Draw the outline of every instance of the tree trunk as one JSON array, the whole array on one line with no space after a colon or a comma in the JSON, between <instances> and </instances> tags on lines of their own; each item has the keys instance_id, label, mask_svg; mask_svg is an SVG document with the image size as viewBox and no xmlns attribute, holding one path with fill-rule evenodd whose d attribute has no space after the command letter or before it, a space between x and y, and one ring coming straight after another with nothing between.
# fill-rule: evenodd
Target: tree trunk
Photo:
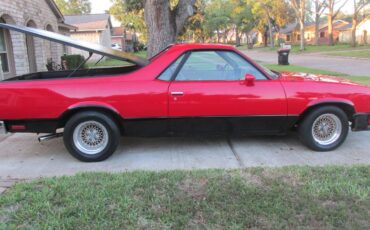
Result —
<instances>
[{"instance_id":1,"label":"tree trunk","mask_svg":"<svg viewBox=\"0 0 370 230\"><path fill-rule=\"evenodd\" d=\"M315 44L318 45L320 44L320 36L319 32L320 20L320 16L317 12L315 15Z\"/></svg>"},{"instance_id":2,"label":"tree trunk","mask_svg":"<svg viewBox=\"0 0 370 230\"><path fill-rule=\"evenodd\" d=\"M305 39L305 32L304 19L303 17L303 21L301 18L300 23L300 51L304 51L305 47L304 49Z\"/></svg>"},{"instance_id":3,"label":"tree trunk","mask_svg":"<svg viewBox=\"0 0 370 230\"><path fill-rule=\"evenodd\" d=\"M268 23L269 31L270 45L273 49L274 46L274 42L273 31L271 20L269 16Z\"/></svg>"},{"instance_id":4,"label":"tree trunk","mask_svg":"<svg viewBox=\"0 0 370 230\"><path fill-rule=\"evenodd\" d=\"M236 39L235 44L236 42L236 46L240 46L240 39L239 30L237 26L236 25L235 31L235 35Z\"/></svg>"},{"instance_id":5,"label":"tree trunk","mask_svg":"<svg viewBox=\"0 0 370 230\"><path fill-rule=\"evenodd\" d=\"M328 31L329 41L329 45L332 46L334 45L333 28L333 18L332 13L329 13L328 18Z\"/></svg>"},{"instance_id":6,"label":"tree trunk","mask_svg":"<svg viewBox=\"0 0 370 230\"><path fill-rule=\"evenodd\" d=\"M268 34L266 30L263 35L264 45L264 47L267 47L268 38Z\"/></svg>"},{"instance_id":7,"label":"tree trunk","mask_svg":"<svg viewBox=\"0 0 370 230\"><path fill-rule=\"evenodd\" d=\"M351 35L352 37L351 42L351 46L354 47L357 45L356 42L356 30L358 21L357 18L358 18L356 12L353 16L352 21Z\"/></svg>"},{"instance_id":8,"label":"tree trunk","mask_svg":"<svg viewBox=\"0 0 370 230\"><path fill-rule=\"evenodd\" d=\"M149 58L155 55L164 49L169 45L175 42L178 35L182 29L186 21L193 13L193 7L195 3L195 0L180 0L175 8L171 10L168 0L146 0L144 6L144 12L145 22L148 28L148 53L147 55Z\"/></svg>"}]
</instances>

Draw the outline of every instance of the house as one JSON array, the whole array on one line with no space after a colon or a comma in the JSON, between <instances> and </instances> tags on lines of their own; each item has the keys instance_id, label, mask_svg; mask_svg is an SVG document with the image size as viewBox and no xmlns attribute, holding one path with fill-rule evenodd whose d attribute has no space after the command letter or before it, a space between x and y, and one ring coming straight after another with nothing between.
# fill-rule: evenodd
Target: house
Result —
<instances>
[{"instance_id":1,"label":"house","mask_svg":"<svg viewBox=\"0 0 370 230\"><path fill-rule=\"evenodd\" d=\"M76 39L93 43L99 44L106 47L111 47L112 25L111 18L109 14L88 14L84 15L65 15L65 22L76 27L76 29L70 29L71 37ZM80 50L75 48L71 48L71 53L76 54L80 54L86 57L88 56L88 52ZM96 55L94 54L90 60L95 60L100 59L100 55Z\"/></svg>"},{"instance_id":2,"label":"house","mask_svg":"<svg viewBox=\"0 0 370 230\"><path fill-rule=\"evenodd\" d=\"M300 32L300 28L298 23L291 23L280 29L279 33L278 38L283 40L287 43L292 44L299 44L301 37ZM304 33L305 44L315 44L315 22L305 23L305 35ZM347 27L352 25L348 22L343 20L333 20L333 36L335 42L339 42L339 38L340 30ZM319 44L329 44L328 24L327 22L321 22L319 25Z\"/></svg>"},{"instance_id":3,"label":"house","mask_svg":"<svg viewBox=\"0 0 370 230\"><path fill-rule=\"evenodd\" d=\"M0 80L6 79L18 75L39 71L46 71L47 60L51 58L55 63L60 63L60 57L69 50L62 45L30 36L26 36L17 32L0 29L0 58L1 56ZM66 35L69 35L69 31L74 27L65 23L65 19L53 0L35 0L31 1L17 0L2 0L0 3L0 22L38 28Z\"/></svg>"},{"instance_id":4,"label":"house","mask_svg":"<svg viewBox=\"0 0 370 230\"><path fill-rule=\"evenodd\" d=\"M119 44L122 50L128 52L133 52L135 43L136 42L138 41L136 34L128 31L125 28L121 27L113 27L112 37L111 42L113 44Z\"/></svg>"},{"instance_id":5,"label":"house","mask_svg":"<svg viewBox=\"0 0 370 230\"><path fill-rule=\"evenodd\" d=\"M358 25L356 29L356 42L359 44L370 44L370 16L364 18ZM351 32L352 23L351 26L342 28L340 31L339 36L339 41L345 43L350 43L352 39L352 30Z\"/></svg>"}]
</instances>

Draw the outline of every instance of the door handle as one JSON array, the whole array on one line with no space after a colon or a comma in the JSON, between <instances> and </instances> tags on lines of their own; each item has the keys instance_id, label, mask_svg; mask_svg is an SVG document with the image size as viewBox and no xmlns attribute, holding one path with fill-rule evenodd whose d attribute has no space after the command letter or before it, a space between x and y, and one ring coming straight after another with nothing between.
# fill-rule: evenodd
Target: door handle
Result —
<instances>
[{"instance_id":1,"label":"door handle","mask_svg":"<svg viewBox=\"0 0 370 230\"><path fill-rule=\"evenodd\" d=\"M181 96L185 94L182 92L171 92L171 95L176 96Z\"/></svg>"}]
</instances>

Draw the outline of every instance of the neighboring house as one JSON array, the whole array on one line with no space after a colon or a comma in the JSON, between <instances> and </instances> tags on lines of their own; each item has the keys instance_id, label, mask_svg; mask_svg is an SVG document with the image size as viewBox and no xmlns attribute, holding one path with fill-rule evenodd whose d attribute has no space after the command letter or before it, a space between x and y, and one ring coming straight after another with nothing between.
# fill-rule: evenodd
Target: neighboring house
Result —
<instances>
[{"instance_id":1,"label":"neighboring house","mask_svg":"<svg viewBox=\"0 0 370 230\"><path fill-rule=\"evenodd\" d=\"M298 23L291 23L282 28L279 32L278 38L283 39L286 43L291 44L299 44L301 37L299 25ZM304 33L305 44L315 44L315 22L305 23L305 35ZM348 22L343 20L334 20L333 25L333 34L334 42L339 42L339 36L341 29L346 28L352 25ZM328 44L329 42L328 26L327 22L321 22L319 25L319 44Z\"/></svg>"},{"instance_id":2,"label":"neighboring house","mask_svg":"<svg viewBox=\"0 0 370 230\"><path fill-rule=\"evenodd\" d=\"M359 44L370 44L370 16L368 16L359 23L356 29L356 42ZM342 28L340 31L339 36L339 41L345 43L350 43L352 39L352 34L351 30L352 24L351 26Z\"/></svg>"},{"instance_id":3,"label":"neighboring house","mask_svg":"<svg viewBox=\"0 0 370 230\"><path fill-rule=\"evenodd\" d=\"M1 56L0 80L9 78L18 75L39 71L46 71L47 60L51 58L57 63L60 64L60 58L68 49L62 45L30 36L26 36L17 32L0 29L0 58ZM18 0L0 0L0 22L38 28L59 33L65 35L69 35L69 30L75 27L66 24L63 16L56 5L53 0L34 0L30 1Z\"/></svg>"},{"instance_id":4,"label":"neighboring house","mask_svg":"<svg viewBox=\"0 0 370 230\"><path fill-rule=\"evenodd\" d=\"M98 44L107 47L111 48L112 27L111 18L109 14L88 14L84 15L66 15L65 18L66 23L70 24L76 27L76 29L70 31L71 37L76 39ZM71 48L71 53L85 55L83 56L88 57L88 52L80 50L75 48ZM90 60L95 60L100 59L100 55L96 55L94 54Z\"/></svg>"},{"instance_id":5,"label":"neighboring house","mask_svg":"<svg viewBox=\"0 0 370 230\"><path fill-rule=\"evenodd\" d=\"M123 27L113 27L113 30L111 43L114 44L119 44L122 48L123 51L130 52L134 52L134 43L137 42L137 37L135 34L125 30Z\"/></svg>"}]
</instances>

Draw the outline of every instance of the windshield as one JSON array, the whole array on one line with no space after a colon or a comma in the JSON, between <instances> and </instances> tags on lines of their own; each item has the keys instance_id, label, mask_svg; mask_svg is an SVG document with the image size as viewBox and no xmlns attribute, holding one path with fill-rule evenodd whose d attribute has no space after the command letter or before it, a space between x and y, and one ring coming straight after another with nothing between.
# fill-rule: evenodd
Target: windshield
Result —
<instances>
[{"instance_id":1,"label":"windshield","mask_svg":"<svg viewBox=\"0 0 370 230\"><path fill-rule=\"evenodd\" d=\"M262 65L259 66L263 68L262 69L274 79L277 79L280 75L280 73L273 71Z\"/></svg>"}]
</instances>

